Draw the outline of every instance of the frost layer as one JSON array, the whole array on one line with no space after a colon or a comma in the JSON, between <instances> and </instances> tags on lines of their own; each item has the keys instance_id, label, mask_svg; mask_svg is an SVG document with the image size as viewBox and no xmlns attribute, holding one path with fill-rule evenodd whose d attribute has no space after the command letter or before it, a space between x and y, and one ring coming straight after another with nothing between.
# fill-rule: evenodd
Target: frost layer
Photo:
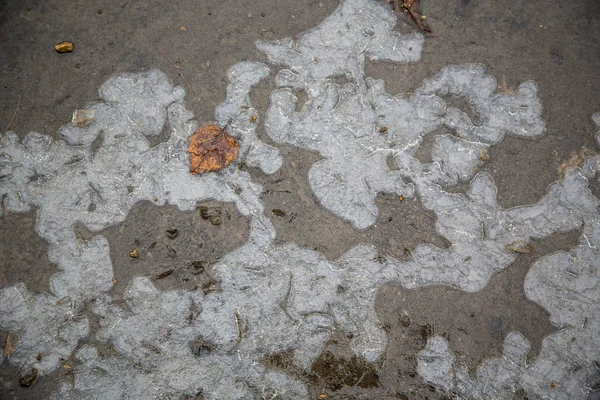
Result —
<instances>
[{"instance_id":1,"label":"frost layer","mask_svg":"<svg viewBox=\"0 0 600 400\"><path fill-rule=\"evenodd\" d=\"M275 232L259 201L261 188L233 164L217 174L190 175L186 141L198 124L183 104L184 90L170 85L163 73L125 74L109 79L100 90L101 102L89 104L96 118L88 127L63 126L59 132L68 143L32 132L22 142L11 132L0 143L0 193L8 210L18 212L39 208L36 230L50 245L49 257L62 269L51 281L52 294L31 294L22 284L0 289L0 328L15 331L21 340L9 361L24 368L36 366L43 375L57 366L59 357L67 358L88 333L87 320L76 318L83 301L95 300L94 312L102 317L97 339L111 344L118 354L102 358L94 347L84 346L75 353L82 365L74 370L75 382L62 385L54 398L175 398L203 393L207 398L306 398L305 384L262 367L261 360L278 351L292 350L296 367L308 370L334 328L351 334L353 351L374 362L384 351L387 339L372 307L378 288L388 281L399 281L408 289L443 283L468 291L481 290L492 274L513 262L516 255L508 249L547 235L584 226L580 248L532 268L527 281L527 294L547 308L556 324L582 326L548 337L535 364L523 366L528 343L518 332L507 336L504 358L485 362L475 379L456 366L445 342L433 338L420 360L419 374L442 390L460 392L467 396L501 397L519 388L544 395L551 389L544 382L550 378L564 383L564 390L585 390L593 374L594 340L600 329L595 319L597 298L598 203L586 186L598 169L598 159L589 160L581 171L569 171L563 181L553 184L538 204L506 210L499 208L491 176L474 173L487 149L508 134L532 137L544 132L535 84L524 82L513 96L494 92L496 83L479 65L448 66L409 96L386 94L383 82L364 77L364 56L400 62L418 61L424 37L418 34L403 36L393 32L395 16L372 0L347 0L323 24L294 40L256 44L274 64L288 67L277 74L265 125L273 140L319 151L325 157L311 168L309 182L324 206L361 229L372 225L378 212L373 202L377 193L418 194L424 206L437 214L436 230L451 242L449 249L420 245L407 262L379 256L373 247L357 246L335 262L328 262L321 254L292 245L274 246ZM197 291L160 292L146 278L133 278L125 294L126 309L107 296L113 277L107 240L99 235L87 242L77 242L72 227L79 221L95 232L123 220L136 201L168 202L188 211L204 198L235 203L241 213L252 217L249 243L224 257L214 270L222 291L205 295ZM259 141L255 129L259 116L248 100L250 88L268 75L270 69L262 63L241 62L229 69L227 98L215 111L215 118L238 139L243 160L271 174L282 165L278 150ZM451 128L456 134L435 136L431 163L422 164L414 157L424 135L444 126ZM445 103L448 96L464 97L477 119ZM443 189L471 179L467 194L451 194ZM306 90L309 101L296 113L294 91ZM146 137L165 132L169 140L152 147ZM42 334L36 320L45 321L48 327ZM49 354L37 366L38 353ZM450 368L457 373L450 380L445 374ZM576 374L567 368L577 359ZM560 278L549 279L548 269Z\"/></svg>"},{"instance_id":2,"label":"frost layer","mask_svg":"<svg viewBox=\"0 0 600 400\"><path fill-rule=\"evenodd\" d=\"M525 226L520 228L510 224L511 231L518 232L543 225L539 221L552 222L547 226L565 230L578 226L581 220L582 230L580 245L567 252L558 252L545 256L533 264L525 279L525 292L528 298L543 306L550 314L552 323L561 329L545 338L539 355L527 366L525 362L529 347L529 342L518 333L511 333L506 337L503 357L486 360L479 368L475 377L470 377L465 367L457 365L445 339L438 337L431 338L418 358L418 372L426 381L447 393L466 398L481 399L494 398L510 400L518 389L524 390L528 395L546 399L589 399L600 390L599 358L600 352L597 341L600 334L600 323L597 317L600 313L600 201L593 196L587 187L588 179L599 179L600 156L588 158L582 168L567 171L564 180L551 186L547 195L536 206L513 209L512 214L529 220ZM571 203L570 211L557 209L556 204ZM556 216L561 216L562 222L556 220ZM595 114L594 121L600 124Z\"/></svg>"},{"instance_id":3,"label":"frost layer","mask_svg":"<svg viewBox=\"0 0 600 400\"><path fill-rule=\"evenodd\" d=\"M260 186L251 182L248 174L231 167L220 174L190 175L186 140L194 131L197 125L183 105L184 90L172 86L161 72L151 71L143 74L125 74L110 79L100 89L101 102L90 104L86 108L94 110L95 120L84 128L65 124L59 132L68 144L37 133L30 133L21 141L10 131L0 143L0 193L8 210L18 212L38 208L36 230L50 245L48 257L62 269L51 278L51 294L32 294L21 284L0 289L1 304L0 327L14 331L19 337L18 344L9 361L23 368L37 367L40 375L46 374L58 366L59 359L69 357L79 340L88 336L87 319L76 317L84 301L106 299L105 293L112 288L113 275L107 239L99 235L86 242L76 240L72 225L80 222L92 231L97 231L124 220L131 207L138 201L145 200L161 205L168 201L184 210L195 209L196 202L206 199L235 203L242 214L254 216L253 225L260 224L261 238L270 238L275 235L269 221L263 215L259 200ZM168 141L151 147L147 136L158 135L166 129ZM160 320L155 320L156 327L163 326ZM43 357L41 363L35 358L41 353ZM256 139L249 135L249 139L256 145ZM230 112L232 118L239 118L234 112ZM245 145L244 136L238 139Z\"/></svg>"},{"instance_id":4,"label":"frost layer","mask_svg":"<svg viewBox=\"0 0 600 400\"><path fill-rule=\"evenodd\" d=\"M473 167L479 163L479 152L500 141L505 133L530 137L542 134L545 127L540 117L541 107L533 82L521 83L515 95L494 93L497 85L493 77L485 74L483 67L474 65L446 67L438 76L426 81L414 94L393 96L385 93L383 82L365 78L364 67L365 57L402 62L418 61L422 48L423 36L416 34L402 36L393 31L395 16L376 2L347 0L324 23L300 36L298 40L287 39L275 42L258 42L257 46L273 63L287 67L277 74L276 83L281 88L273 92L265 126L269 136L279 143L286 143L320 152L324 159L314 164L309 173L310 185L322 204L335 214L349 221L358 229L366 229L375 222L378 212L373 200L379 192L395 193L408 197L413 196L413 187L402 179L405 175L396 170L390 171L386 161L392 154L400 166L407 163L425 135L445 125L456 131L456 136L437 136L433 155L435 163L445 176L444 187L473 177ZM463 111L451 107L447 108L443 97L460 96L468 102L480 121L476 126ZM308 99L299 112L294 111L298 100L294 91L305 91Z\"/></svg>"}]
</instances>

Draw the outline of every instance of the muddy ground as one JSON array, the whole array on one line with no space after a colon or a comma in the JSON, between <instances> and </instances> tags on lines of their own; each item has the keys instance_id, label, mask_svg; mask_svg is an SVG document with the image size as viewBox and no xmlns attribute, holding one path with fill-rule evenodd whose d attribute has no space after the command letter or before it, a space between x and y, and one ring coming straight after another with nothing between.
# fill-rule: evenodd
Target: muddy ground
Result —
<instances>
[{"instance_id":1,"label":"muddy ground","mask_svg":"<svg viewBox=\"0 0 600 400\"><path fill-rule=\"evenodd\" d=\"M275 39L294 36L316 25L336 8L338 0L173 0L169 1L91 0L56 0L44 2L28 0L0 2L0 130L10 129L22 136L33 130L56 137L57 127L70 121L72 111L97 98L97 88L113 74L158 68L187 89L186 106L202 121L212 120L214 107L225 99L226 69L240 60L265 60L252 44L258 39ZM548 185L559 178L561 164L585 148L596 151L591 113L600 111L599 75L600 55L600 3L596 0L575 0L569 3L556 0L422 0L421 9L434 33L427 37L421 62L403 66L382 62L367 62L366 75L385 80L388 93L410 92L448 63L480 63L509 88L529 79L537 82L548 133L536 140L508 137L492 148L483 169L495 178L501 207L512 207L536 202L544 193ZM519 256L514 264L495 276L481 292L468 294L441 286L412 291L390 284L380 290L375 310L388 333L388 349L379 362L370 365L353 355L343 334L333 336L308 375L292 369L287 354L276 354L264 361L267 366L300 376L308 382L313 399L326 392L330 399L435 399L441 397L416 375L416 354L432 334L444 334L457 356L473 371L483 358L499 354L506 333L517 329L532 342L532 357L538 351L542 338L554 330L544 310L524 297L522 280L531 264L542 255L576 245L578 232L553 235L534 244L535 252ZM242 245L248 237L249 222L229 204L207 203L195 212L184 213L175 208L139 203L124 222L101 233L109 239L118 293L132 276L153 276L159 289L180 288L218 290L218 283L211 278L211 265L228 252ZM381 194L377 200L380 214L376 225L361 233L320 206L307 183L308 169L320 155L291 147L280 146L285 166L271 177L250 169L253 179L264 186L263 203L277 230L277 241L318 250L333 260L358 243L373 243L382 253L402 258L421 242L448 245L434 230L434 215L421 207L418 200ZM58 270L47 258L47 246L34 230L35 214L14 215L3 210L0 220L0 286L23 281L34 291L47 291L49 276ZM54 390L59 379L71 379L65 368L22 389L19 384L19 371L2 365L0 374L7 387L0 388L0 398L41 399ZM251 101L264 116L274 76L254 89ZM76 50L68 54L55 53L54 44L64 40L74 41ZM407 32L416 28L403 22L397 29ZM134 260L127 255L136 247L141 256ZM263 141L271 142L260 125L259 132ZM76 227L80 236L90 235L84 227ZM597 182L590 187L597 197L600 193Z\"/></svg>"}]
</instances>

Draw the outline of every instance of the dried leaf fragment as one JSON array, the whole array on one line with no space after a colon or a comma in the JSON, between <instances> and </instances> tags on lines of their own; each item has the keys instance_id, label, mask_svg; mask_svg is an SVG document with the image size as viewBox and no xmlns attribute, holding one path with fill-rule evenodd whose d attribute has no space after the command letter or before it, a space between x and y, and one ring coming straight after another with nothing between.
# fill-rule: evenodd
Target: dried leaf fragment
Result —
<instances>
[{"instance_id":1,"label":"dried leaf fragment","mask_svg":"<svg viewBox=\"0 0 600 400\"><path fill-rule=\"evenodd\" d=\"M229 135L218 126L211 123L205 123L188 139L190 144L187 151L190 159L190 172L194 174L201 174L205 172L210 172L217 171L228 165L238 157L238 143Z\"/></svg>"},{"instance_id":2,"label":"dried leaf fragment","mask_svg":"<svg viewBox=\"0 0 600 400\"><path fill-rule=\"evenodd\" d=\"M201 217L205 220L209 220L213 226L217 226L221 225L221 217L222 213L221 208L217 207L197 206L197 209L200 213Z\"/></svg>"},{"instance_id":3,"label":"dried leaf fragment","mask_svg":"<svg viewBox=\"0 0 600 400\"><path fill-rule=\"evenodd\" d=\"M73 113L71 123L76 126L83 127L89 125L93 120L95 115L94 110L84 109L76 109Z\"/></svg>"},{"instance_id":4,"label":"dried leaf fragment","mask_svg":"<svg viewBox=\"0 0 600 400\"><path fill-rule=\"evenodd\" d=\"M19 382L22 387L27 387L31 386L36 379L37 377L38 372L37 368L32 368L31 372L28 374L21 377L20 376Z\"/></svg>"},{"instance_id":5,"label":"dried leaf fragment","mask_svg":"<svg viewBox=\"0 0 600 400\"><path fill-rule=\"evenodd\" d=\"M74 43L69 41L64 41L55 45L55 50L59 53L68 53L73 51L74 49Z\"/></svg>"},{"instance_id":6,"label":"dried leaf fragment","mask_svg":"<svg viewBox=\"0 0 600 400\"><path fill-rule=\"evenodd\" d=\"M174 271L174 269L170 269L168 270L156 275L154 278L155 280L159 280L164 279L172 275Z\"/></svg>"},{"instance_id":7,"label":"dried leaf fragment","mask_svg":"<svg viewBox=\"0 0 600 400\"><path fill-rule=\"evenodd\" d=\"M479 159L482 161L487 161L489 158L489 156L486 149L481 149L479 153Z\"/></svg>"},{"instance_id":8,"label":"dried leaf fragment","mask_svg":"<svg viewBox=\"0 0 600 400\"><path fill-rule=\"evenodd\" d=\"M15 333L11 331L9 331L7 335L3 355L6 358L10 357L17 343L18 339Z\"/></svg>"},{"instance_id":9,"label":"dried leaf fragment","mask_svg":"<svg viewBox=\"0 0 600 400\"><path fill-rule=\"evenodd\" d=\"M137 258L139 257L139 253L137 249L135 249L133 250L129 253L129 256L132 258Z\"/></svg>"},{"instance_id":10,"label":"dried leaf fragment","mask_svg":"<svg viewBox=\"0 0 600 400\"><path fill-rule=\"evenodd\" d=\"M532 245L529 243L522 240L518 240L514 242L506 245L505 248L510 251L520 254L527 254L531 253L534 249Z\"/></svg>"},{"instance_id":11,"label":"dried leaf fragment","mask_svg":"<svg viewBox=\"0 0 600 400\"><path fill-rule=\"evenodd\" d=\"M503 75L502 76L501 82L498 84L498 88L502 93L511 95L516 93L515 89L511 86L510 88L507 83L506 77L507 76Z\"/></svg>"}]
</instances>

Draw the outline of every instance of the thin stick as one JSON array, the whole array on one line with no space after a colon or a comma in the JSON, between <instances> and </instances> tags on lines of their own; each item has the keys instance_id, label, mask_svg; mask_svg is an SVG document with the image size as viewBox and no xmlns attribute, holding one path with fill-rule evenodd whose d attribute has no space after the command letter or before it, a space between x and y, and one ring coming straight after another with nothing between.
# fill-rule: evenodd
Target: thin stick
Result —
<instances>
[{"instance_id":1,"label":"thin stick","mask_svg":"<svg viewBox=\"0 0 600 400\"><path fill-rule=\"evenodd\" d=\"M158 44L157 46L158 48L165 57L171 62L173 66L176 70L177 72L184 81L190 90L191 92L192 88L191 86L180 70L177 66L163 50Z\"/></svg>"},{"instance_id":2,"label":"thin stick","mask_svg":"<svg viewBox=\"0 0 600 400\"><path fill-rule=\"evenodd\" d=\"M2 133L4 135L8 130L12 124L17 113L19 108L23 93L21 91L21 95L20 93L17 104L14 112L8 124L5 128Z\"/></svg>"}]
</instances>

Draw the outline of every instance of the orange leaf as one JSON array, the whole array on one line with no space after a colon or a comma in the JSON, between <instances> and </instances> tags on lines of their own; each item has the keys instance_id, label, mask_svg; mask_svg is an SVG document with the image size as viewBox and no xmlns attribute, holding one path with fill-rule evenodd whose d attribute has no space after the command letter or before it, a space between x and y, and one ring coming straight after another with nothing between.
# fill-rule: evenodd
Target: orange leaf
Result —
<instances>
[{"instance_id":1,"label":"orange leaf","mask_svg":"<svg viewBox=\"0 0 600 400\"><path fill-rule=\"evenodd\" d=\"M190 172L194 174L201 174L205 172L209 172L218 171L237 159L238 155L238 143L229 135L218 126L210 123L204 123L188 140L190 144L187 150L190 160Z\"/></svg>"}]
</instances>

